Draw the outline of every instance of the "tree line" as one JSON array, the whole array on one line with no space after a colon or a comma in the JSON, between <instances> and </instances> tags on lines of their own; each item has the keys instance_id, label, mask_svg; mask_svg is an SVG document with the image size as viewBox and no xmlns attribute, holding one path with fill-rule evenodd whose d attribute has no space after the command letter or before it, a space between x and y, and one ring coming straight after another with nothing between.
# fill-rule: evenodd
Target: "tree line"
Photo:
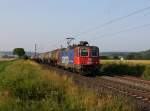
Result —
<instances>
[{"instance_id":1,"label":"tree line","mask_svg":"<svg viewBox=\"0 0 150 111\"><path fill-rule=\"evenodd\" d=\"M123 55L123 54L118 55L120 54L112 54L108 55L100 56L101 59L107 59L105 60L109 59L107 60L112 59L118 60L116 59L120 60L118 59L123 58L127 60L150 60L150 50L145 51L137 52L131 53L133 52L129 53Z\"/></svg>"}]
</instances>

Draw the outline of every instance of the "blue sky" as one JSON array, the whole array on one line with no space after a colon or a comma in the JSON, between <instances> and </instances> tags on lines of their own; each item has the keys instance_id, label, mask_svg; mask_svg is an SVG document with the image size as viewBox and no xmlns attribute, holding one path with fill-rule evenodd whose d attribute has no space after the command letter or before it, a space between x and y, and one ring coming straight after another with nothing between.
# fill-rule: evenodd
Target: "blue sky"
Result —
<instances>
[{"instance_id":1,"label":"blue sky","mask_svg":"<svg viewBox=\"0 0 150 111\"><path fill-rule=\"evenodd\" d=\"M74 36L76 38L75 42L82 40L88 40L91 45L99 46L101 51L137 51L150 49L150 27L147 27L126 32L114 35L109 34L113 33L130 28L150 23L150 9L143 12L120 21L109 25L103 28L95 30L91 32L76 36L76 34L80 33L104 23L115 18L123 16L128 14L136 10L144 8L150 6L150 0L0 0L0 50L11 50L16 47L22 47L29 51L34 51L34 44L37 43L38 49L41 52L51 50L60 47L61 43L65 47L65 38Z\"/></svg>"}]
</instances>

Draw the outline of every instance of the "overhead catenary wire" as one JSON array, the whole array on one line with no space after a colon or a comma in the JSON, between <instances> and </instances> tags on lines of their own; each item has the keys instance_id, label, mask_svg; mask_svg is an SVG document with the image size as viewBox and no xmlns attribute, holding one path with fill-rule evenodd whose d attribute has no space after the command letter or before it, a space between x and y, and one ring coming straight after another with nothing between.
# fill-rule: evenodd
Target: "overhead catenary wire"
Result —
<instances>
[{"instance_id":1,"label":"overhead catenary wire","mask_svg":"<svg viewBox=\"0 0 150 111\"><path fill-rule=\"evenodd\" d=\"M104 27L113 23L118 22L129 17L143 12L150 9L150 6L143 8L132 12L126 15L119 17L113 19L102 24L92 28L84 31L77 34L75 34L75 36L79 36L87 33L92 32L99 29Z\"/></svg>"},{"instance_id":2,"label":"overhead catenary wire","mask_svg":"<svg viewBox=\"0 0 150 111\"><path fill-rule=\"evenodd\" d=\"M84 31L77 34L74 34L74 36L78 37L81 35L91 32L95 31L96 30L100 29L109 25L113 23L115 23L125 19L129 17L143 12L150 9L150 6L143 8L132 12L126 15L119 17L113 19L109 21L97 26L90 29ZM116 34L119 33L117 34L124 32L128 31L126 30L128 29L122 31L116 32ZM59 46L58 45L57 46L55 42L54 44L49 45L52 47L56 46L55 47ZM64 38L62 41L64 42ZM103 34L101 37L104 36ZM61 43L60 47L62 45ZM73 37L73 36L69 36L72 37ZM130 30L129 28L128 30ZM93 39L92 37L91 39Z\"/></svg>"},{"instance_id":3,"label":"overhead catenary wire","mask_svg":"<svg viewBox=\"0 0 150 111\"><path fill-rule=\"evenodd\" d=\"M118 35L118 34L130 31L142 28L149 27L150 27L150 22L149 24L145 24L137 26L131 28L125 29L117 32L106 34L102 34L104 35L98 36L101 38L107 36L111 36ZM94 37L96 38L92 38L92 39L93 40L97 40L98 37ZM89 39L87 40L91 40L91 39Z\"/></svg>"},{"instance_id":4,"label":"overhead catenary wire","mask_svg":"<svg viewBox=\"0 0 150 111\"><path fill-rule=\"evenodd\" d=\"M60 43L65 41L65 39L60 39L62 40L58 40L57 43L50 44L50 47L61 48L59 47L64 46Z\"/></svg>"}]
</instances>

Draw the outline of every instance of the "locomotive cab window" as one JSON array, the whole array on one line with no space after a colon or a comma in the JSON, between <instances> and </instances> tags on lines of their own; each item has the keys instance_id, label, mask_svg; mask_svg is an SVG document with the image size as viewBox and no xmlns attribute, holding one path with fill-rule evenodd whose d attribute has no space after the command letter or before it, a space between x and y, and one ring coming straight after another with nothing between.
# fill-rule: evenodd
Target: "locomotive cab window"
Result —
<instances>
[{"instance_id":1,"label":"locomotive cab window","mask_svg":"<svg viewBox=\"0 0 150 111\"><path fill-rule=\"evenodd\" d=\"M81 56L88 56L88 50L86 49L81 49Z\"/></svg>"},{"instance_id":2,"label":"locomotive cab window","mask_svg":"<svg viewBox=\"0 0 150 111\"><path fill-rule=\"evenodd\" d=\"M98 51L96 50L92 50L91 53L92 58L93 57L97 57L98 55Z\"/></svg>"}]
</instances>

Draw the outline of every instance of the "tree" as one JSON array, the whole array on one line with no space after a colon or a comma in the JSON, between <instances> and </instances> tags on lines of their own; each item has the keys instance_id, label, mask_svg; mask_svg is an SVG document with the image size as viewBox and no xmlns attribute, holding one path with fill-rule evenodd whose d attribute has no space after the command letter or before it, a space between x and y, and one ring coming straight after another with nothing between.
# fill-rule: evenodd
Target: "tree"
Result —
<instances>
[{"instance_id":1,"label":"tree","mask_svg":"<svg viewBox=\"0 0 150 111\"><path fill-rule=\"evenodd\" d=\"M25 52L23 48L16 48L13 50L13 54L19 56L17 57L21 57L25 55Z\"/></svg>"},{"instance_id":2,"label":"tree","mask_svg":"<svg viewBox=\"0 0 150 111\"><path fill-rule=\"evenodd\" d=\"M135 59L135 55L133 54L129 54L126 58L129 60L131 60Z\"/></svg>"},{"instance_id":3,"label":"tree","mask_svg":"<svg viewBox=\"0 0 150 111\"><path fill-rule=\"evenodd\" d=\"M118 60L116 59L121 59L117 56L114 56L113 59Z\"/></svg>"},{"instance_id":4,"label":"tree","mask_svg":"<svg viewBox=\"0 0 150 111\"><path fill-rule=\"evenodd\" d=\"M100 56L100 59L111 59L107 56Z\"/></svg>"}]
</instances>

